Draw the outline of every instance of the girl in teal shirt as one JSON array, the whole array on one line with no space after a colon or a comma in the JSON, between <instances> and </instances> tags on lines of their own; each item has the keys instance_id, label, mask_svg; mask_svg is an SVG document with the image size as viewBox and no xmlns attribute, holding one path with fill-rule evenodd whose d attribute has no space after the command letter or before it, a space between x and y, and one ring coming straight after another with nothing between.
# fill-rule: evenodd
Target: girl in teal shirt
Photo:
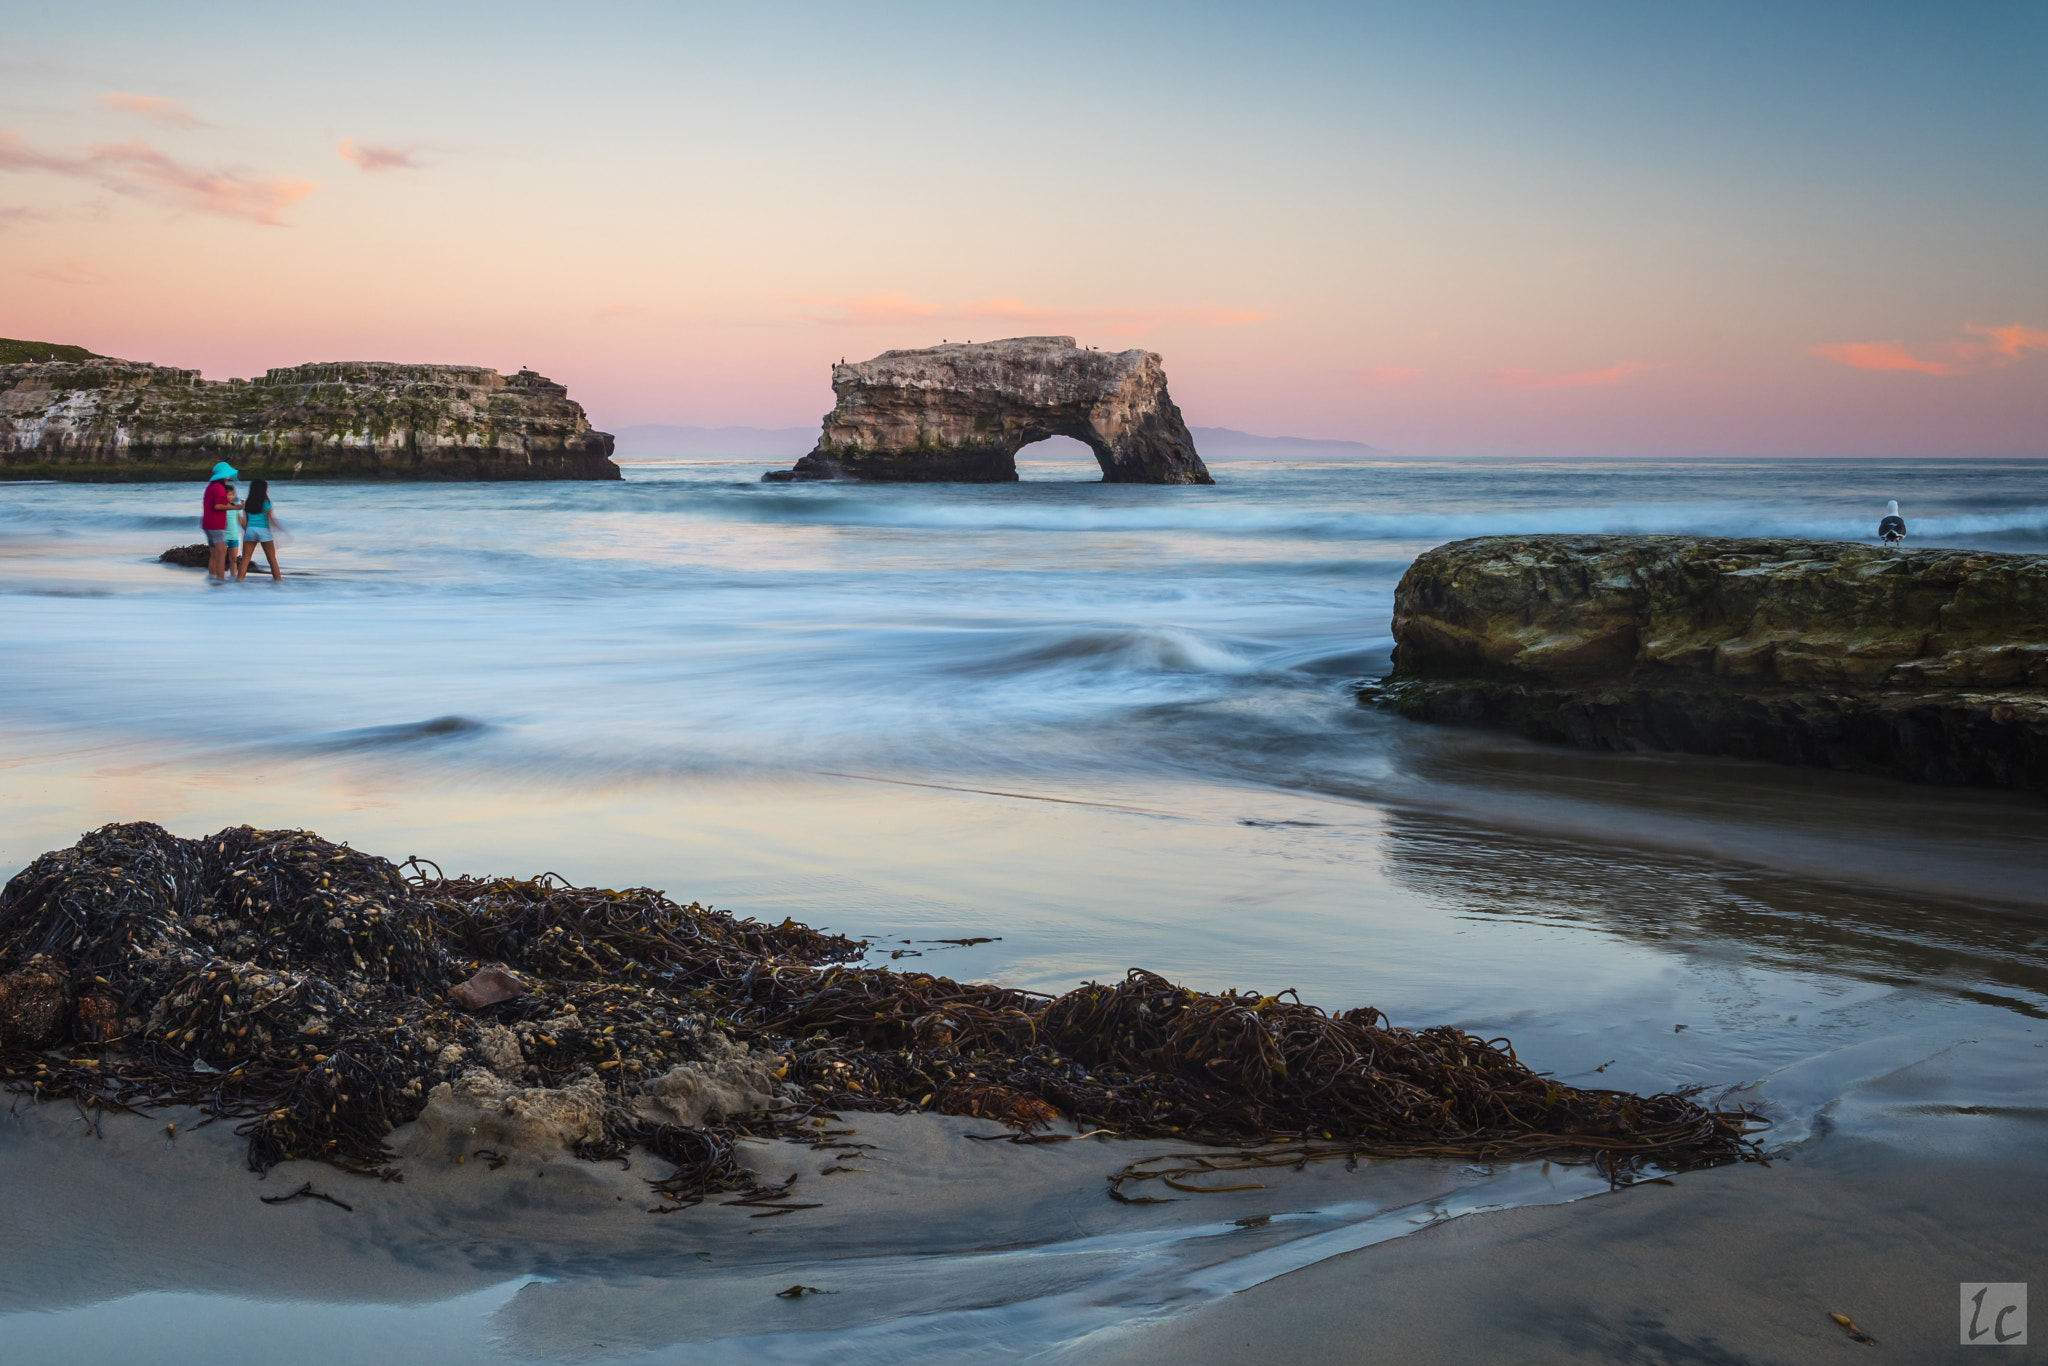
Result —
<instances>
[{"instance_id":1,"label":"girl in teal shirt","mask_svg":"<svg viewBox=\"0 0 2048 1366\"><path fill-rule=\"evenodd\" d=\"M273 506L268 494L267 479L252 479L242 510L229 516L239 518L243 533L243 541L236 573L237 582L245 579L257 545L261 544L273 581L281 581L281 572L278 561L271 517Z\"/></svg>"}]
</instances>

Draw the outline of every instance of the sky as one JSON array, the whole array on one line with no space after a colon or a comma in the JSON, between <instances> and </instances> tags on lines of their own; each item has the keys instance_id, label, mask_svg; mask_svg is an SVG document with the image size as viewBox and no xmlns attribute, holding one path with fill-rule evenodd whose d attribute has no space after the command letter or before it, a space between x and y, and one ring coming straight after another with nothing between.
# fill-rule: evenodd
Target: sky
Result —
<instances>
[{"instance_id":1,"label":"sky","mask_svg":"<svg viewBox=\"0 0 2048 1366\"><path fill-rule=\"evenodd\" d=\"M2048 455L2048 4L1370 3L699 4L32 4L0 0L0 332L231 377L304 362L353 358L531 367L567 384L598 425L807 426L832 406L828 366L893 348L1046 333L1159 352L1190 424L1363 442L1416 455Z\"/></svg>"}]
</instances>

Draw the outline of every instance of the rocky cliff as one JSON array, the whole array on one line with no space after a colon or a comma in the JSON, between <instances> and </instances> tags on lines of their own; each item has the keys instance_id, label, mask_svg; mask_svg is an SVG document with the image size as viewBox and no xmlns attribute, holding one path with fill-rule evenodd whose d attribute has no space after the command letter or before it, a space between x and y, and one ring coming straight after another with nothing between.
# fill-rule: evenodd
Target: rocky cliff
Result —
<instances>
[{"instance_id":1,"label":"rocky cliff","mask_svg":"<svg viewBox=\"0 0 2048 1366\"><path fill-rule=\"evenodd\" d=\"M618 479L610 435L592 430L580 405L568 399L564 387L528 370L506 377L488 368L360 362L314 364L271 370L256 380L205 381L198 372L118 360L0 365L0 477L108 481L203 478L216 460L227 459L245 476L447 480Z\"/></svg>"},{"instance_id":2,"label":"rocky cliff","mask_svg":"<svg viewBox=\"0 0 2048 1366\"><path fill-rule=\"evenodd\" d=\"M1505 726L1531 736L1608 749L1660 749L1820 765L1918 780L2048 790L2048 557L1937 549L1890 551L1851 543L1665 536L1484 537L1439 547L1417 558L1396 591L1394 673L1360 695L1420 719Z\"/></svg>"},{"instance_id":3,"label":"rocky cliff","mask_svg":"<svg viewBox=\"0 0 2048 1366\"><path fill-rule=\"evenodd\" d=\"M1077 347L1072 337L1032 337L887 352L869 361L834 366L835 407L825 418L816 447L791 470L771 472L767 480L847 479L930 482L1000 482L1017 480L1015 457L1020 447L1057 435L1074 437L1094 451L1106 483L1213 484L1169 395L1160 356L1141 350L1108 353Z\"/></svg>"}]
</instances>

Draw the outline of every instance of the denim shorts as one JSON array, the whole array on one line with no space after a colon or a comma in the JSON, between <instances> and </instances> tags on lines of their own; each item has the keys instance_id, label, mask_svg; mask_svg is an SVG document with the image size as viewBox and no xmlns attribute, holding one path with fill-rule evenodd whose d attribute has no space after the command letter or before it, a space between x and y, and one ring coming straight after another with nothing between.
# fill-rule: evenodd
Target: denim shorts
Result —
<instances>
[{"instance_id":1,"label":"denim shorts","mask_svg":"<svg viewBox=\"0 0 2048 1366\"><path fill-rule=\"evenodd\" d=\"M219 545L224 543L226 539L226 528L202 528L208 545Z\"/></svg>"}]
</instances>

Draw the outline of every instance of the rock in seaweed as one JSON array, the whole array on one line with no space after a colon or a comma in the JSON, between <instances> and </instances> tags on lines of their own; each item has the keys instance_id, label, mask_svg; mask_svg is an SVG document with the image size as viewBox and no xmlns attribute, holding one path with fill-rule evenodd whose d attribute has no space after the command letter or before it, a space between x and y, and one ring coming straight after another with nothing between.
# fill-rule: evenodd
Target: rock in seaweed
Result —
<instances>
[{"instance_id":1,"label":"rock in seaweed","mask_svg":"<svg viewBox=\"0 0 2048 1366\"><path fill-rule=\"evenodd\" d=\"M442 1082L430 1092L419 1118L415 1154L437 1152L452 1158L486 1148L504 1157L548 1155L603 1141L609 1098L603 1085L592 1075L563 1088L519 1087L488 1071L470 1070L451 1082Z\"/></svg>"},{"instance_id":2,"label":"rock in seaweed","mask_svg":"<svg viewBox=\"0 0 2048 1366\"><path fill-rule=\"evenodd\" d=\"M490 964L481 968L469 978L448 990L450 999L467 1011L473 1012L527 994L527 987L501 965Z\"/></svg>"},{"instance_id":3,"label":"rock in seaweed","mask_svg":"<svg viewBox=\"0 0 2048 1366\"><path fill-rule=\"evenodd\" d=\"M705 1056L697 1062L680 1064L649 1082L637 1109L650 1120L698 1128L708 1120L719 1120L776 1108L775 1083L787 1068L782 1057L713 1034L706 1037Z\"/></svg>"}]
</instances>

